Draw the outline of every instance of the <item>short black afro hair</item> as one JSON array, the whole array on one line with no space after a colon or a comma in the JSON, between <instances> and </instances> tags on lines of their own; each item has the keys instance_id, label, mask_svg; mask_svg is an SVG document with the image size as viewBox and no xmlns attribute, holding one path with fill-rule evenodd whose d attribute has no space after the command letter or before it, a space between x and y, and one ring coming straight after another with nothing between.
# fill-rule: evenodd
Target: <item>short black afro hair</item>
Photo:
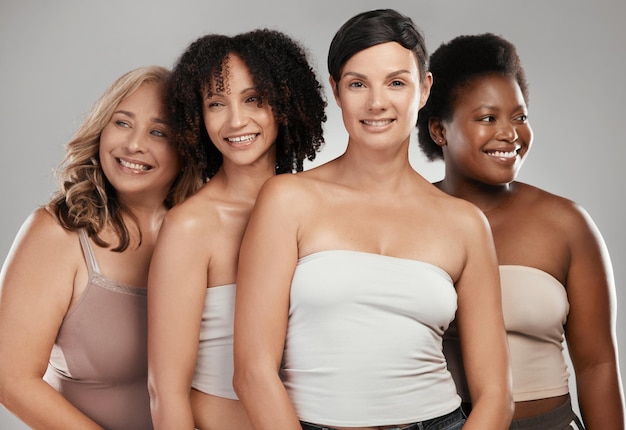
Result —
<instances>
[{"instance_id":1,"label":"short black afro hair","mask_svg":"<svg viewBox=\"0 0 626 430\"><path fill-rule=\"evenodd\" d=\"M429 69L433 76L433 83L428 100L424 107L420 110L418 118L418 142L422 151L430 161L443 159L443 152L441 147L431 139L429 128L429 120L434 117L443 120L450 120L452 115L452 106L458 90L474 78L492 74L498 74L511 77L518 83L526 103L528 103L528 86L521 62L514 45L500 36L490 33L476 35L465 35L457 37L442 45L432 53L429 62Z\"/></svg>"}]
</instances>

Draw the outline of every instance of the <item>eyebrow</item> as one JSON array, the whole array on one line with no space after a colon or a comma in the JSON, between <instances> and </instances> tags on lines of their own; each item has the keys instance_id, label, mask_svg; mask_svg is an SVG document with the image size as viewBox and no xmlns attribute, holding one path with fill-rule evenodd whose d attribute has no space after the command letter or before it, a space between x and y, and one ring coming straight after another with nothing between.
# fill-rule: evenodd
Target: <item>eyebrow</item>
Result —
<instances>
[{"instance_id":1,"label":"eyebrow","mask_svg":"<svg viewBox=\"0 0 626 430\"><path fill-rule=\"evenodd\" d=\"M474 110L477 111L482 109L495 110L500 110L502 109L498 107L493 105L485 104L483 104L479 106ZM513 110L528 110L527 106L525 106L520 104L516 106L515 106Z\"/></svg>"},{"instance_id":2,"label":"eyebrow","mask_svg":"<svg viewBox=\"0 0 626 430\"><path fill-rule=\"evenodd\" d=\"M386 78L390 78L403 74L410 74L411 72L407 70L401 69L403 70L399 70L389 73L386 77ZM367 79L367 76L359 73L357 72L347 72L342 76L353 76L362 79Z\"/></svg>"},{"instance_id":3,"label":"eyebrow","mask_svg":"<svg viewBox=\"0 0 626 430\"><path fill-rule=\"evenodd\" d=\"M135 118L135 114L133 112L122 110L118 110L113 113L114 114L122 114L127 116L131 118ZM150 119L153 122L165 125L169 125L167 121L161 118L158 117L154 117Z\"/></svg>"},{"instance_id":4,"label":"eyebrow","mask_svg":"<svg viewBox=\"0 0 626 430\"><path fill-rule=\"evenodd\" d=\"M209 98L218 96L222 95L228 91L212 92L207 90L206 94L205 99L209 99ZM240 93L240 94L244 94L252 92L259 92L259 91L258 87L250 87L243 89Z\"/></svg>"}]
</instances>

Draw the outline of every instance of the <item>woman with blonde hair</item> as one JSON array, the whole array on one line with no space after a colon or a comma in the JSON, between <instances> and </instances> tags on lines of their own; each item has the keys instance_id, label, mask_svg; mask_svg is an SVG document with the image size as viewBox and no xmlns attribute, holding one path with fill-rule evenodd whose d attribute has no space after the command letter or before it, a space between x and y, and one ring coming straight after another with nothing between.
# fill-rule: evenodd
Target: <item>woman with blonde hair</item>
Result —
<instances>
[{"instance_id":1,"label":"woman with blonde hair","mask_svg":"<svg viewBox=\"0 0 626 430\"><path fill-rule=\"evenodd\" d=\"M146 291L149 262L162 219L170 207L192 193L199 183L183 170L175 150L168 141L168 122L163 105L163 89L170 72L163 67L151 66L133 70L118 78L95 104L66 148L66 155L59 169L59 186L52 200L32 213L20 230L3 266L0 281L0 348L3 357L0 366L0 402L31 428L62 429L151 429L147 380L147 340Z\"/></svg>"}]
</instances>

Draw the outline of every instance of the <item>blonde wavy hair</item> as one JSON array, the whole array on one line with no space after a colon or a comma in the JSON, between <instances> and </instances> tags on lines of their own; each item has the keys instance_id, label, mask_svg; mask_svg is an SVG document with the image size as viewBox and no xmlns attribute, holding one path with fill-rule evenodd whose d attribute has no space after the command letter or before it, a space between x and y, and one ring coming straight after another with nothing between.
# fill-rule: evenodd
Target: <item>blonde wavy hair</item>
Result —
<instances>
[{"instance_id":1,"label":"blonde wavy hair","mask_svg":"<svg viewBox=\"0 0 626 430\"><path fill-rule=\"evenodd\" d=\"M114 251L123 252L130 245L130 236L123 215L129 216L138 227L137 221L132 212L121 205L116 196L116 192L103 173L99 160L100 137L103 129L109 122L118 104L145 83L154 83L165 86L170 74L169 70L160 66L148 66L132 70L119 77L105 92L93 106L70 142L65 146L66 154L55 173L58 181L58 188L46 208L55 215L62 226L69 230L85 229L96 244L105 248L110 245L99 236L105 227L111 226L120 240ZM201 186L200 181L187 169L183 169L172 185L164 203L169 208L183 201Z\"/></svg>"}]
</instances>

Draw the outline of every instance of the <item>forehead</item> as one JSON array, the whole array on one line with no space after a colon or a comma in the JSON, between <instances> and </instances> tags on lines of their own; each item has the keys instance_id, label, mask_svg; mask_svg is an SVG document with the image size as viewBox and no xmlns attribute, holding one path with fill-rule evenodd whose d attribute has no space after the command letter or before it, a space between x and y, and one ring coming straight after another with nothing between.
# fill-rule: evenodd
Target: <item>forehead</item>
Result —
<instances>
[{"instance_id":1,"label":"forehead","mask_svg":"<svg viewBox=\"0 0 626 430\"><path fill-rule=\"evenodd\" d=\"M214 72L208 81L206 91L210 93L228 93L234 89L241 87L249 88L254 86L254 79L249 68L243 59L237 54L231 53L221 62L221 70Z\"/></svg>"},{"instance_id":2,"label":"forehead","mask_svg":"<svg viewBox=\"0 0 626 430\"><path fill-rule=\"evenodd\" d=\"M164 85L156 82L144 82L136 89L121 100L118 105L118 108L122 107L139 106L146 108L153 108L157 110L160 110L163 104Z\"/></svg>"},{"instance_id":3,"label":"forehead","mask_svg":"<svg viewBox=\"0 0 626 430\"><path fill-rule=\"evenodd\" d=\"M412 73L418 70L418 63L415 53L396 42L387 42L381 44L375 45L355 53L352 57L347 60L342 69L342 75L349 73L359 72L359 70L366 70L370 72L380 72L385 73L400 70L405 70Z\"/></svg>"},{"instance_id":4,"label":"forehead","mask_svg":"<svg viewBox=\"0 0 626 430\"><path fill-rule=\"evenodd\" d=\"M478 102L496 99L507 100L513 101L518 104L525 104L525 100L519 84L514 77L508 75L496 73L489 74L472 77L461 83L457 86L453 93L453 102L458 102L462 99L471 98Z\"/></svg>"}]
</instances>

